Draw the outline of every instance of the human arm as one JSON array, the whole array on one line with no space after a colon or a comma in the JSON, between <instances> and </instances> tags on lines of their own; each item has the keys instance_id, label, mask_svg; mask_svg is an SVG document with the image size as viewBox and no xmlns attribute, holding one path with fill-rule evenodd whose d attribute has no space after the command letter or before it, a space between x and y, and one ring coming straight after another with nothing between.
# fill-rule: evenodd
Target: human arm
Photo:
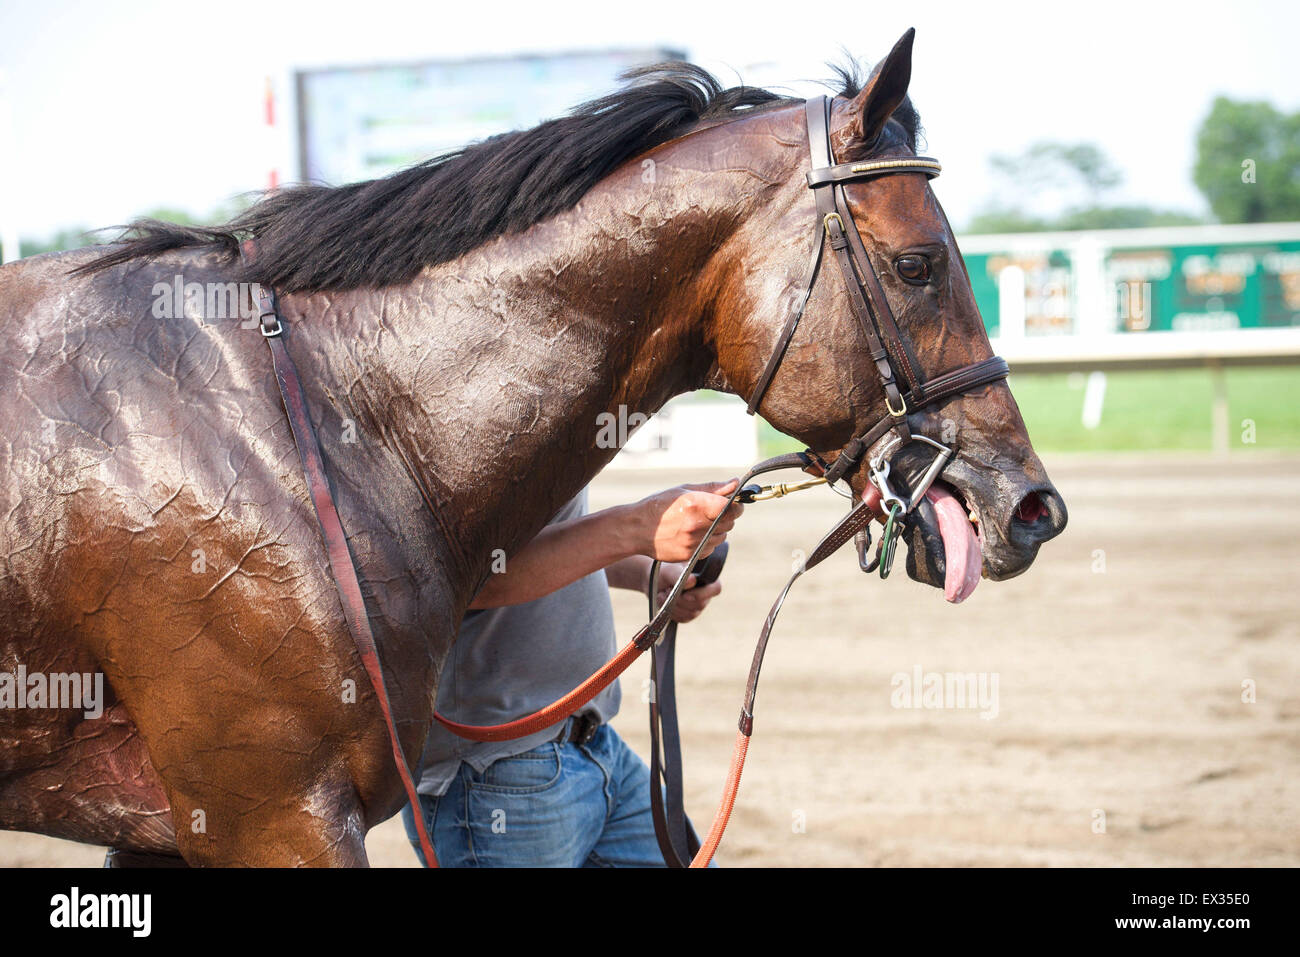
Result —
<instances>
[{"instance_id":1,"label":"human arm","mask_svg":"<svg viewBox=\"0 0 1300 957\"><path fill-rule=\"evenodd\" d=\"M727 505L727 497L736 487L733 481L681 486L655 493L636 503L618 506L545 527L534 539L505 561L505 571L491 575L469 607L485 608L524 603L546 595L600 569L612 569L614 587L644 588L651 557L668 562L685 561L703 538L714 517L722 516L700 556L705 556L722 542L744 509L740 504ZM612 568L638 555L644 564ZM640 584L629 584L635 577L640 566Z\"/></svg>"}]
</instances>

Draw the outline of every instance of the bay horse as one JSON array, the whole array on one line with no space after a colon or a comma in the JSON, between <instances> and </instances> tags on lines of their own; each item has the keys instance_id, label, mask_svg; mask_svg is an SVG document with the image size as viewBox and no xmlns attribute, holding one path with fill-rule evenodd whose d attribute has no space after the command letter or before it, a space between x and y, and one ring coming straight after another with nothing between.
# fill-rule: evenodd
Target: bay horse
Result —
<instances>
[{"instance_id":1,"label":"bay horse","mask_svg":"<svg viewBox=\"0 0 1300 957\"><path fill-rule=\"evenodd\" d=\"M0 453L0 669L48 674L102 673L107 680L103 716L55 708L0 709L0 825L115 848L141 862L201 865L365 865L365 833L405 803L379 711L346 628L263 339L253 326L187 294L178 309L159 308L163 290L254 282L275 288L382 657L404 752L414 762L431 723L440 667L495 554L519 549L616 454L594 439L607 416L654 412L674 395L701 388L753 396L802 276L811 221L803 102L751 88L724 89L699 67L678 63L640 70L626 88L531 129L493 138L378 180L339 187L301 186L272 193L223 228L187 228L146 221L116 244L27 259L0 269L0 413L8 428ZM904 340L928 375L987 359L991 350L954 237L925 176L901 175L848 184L845 193ZM937 481L978 521L982 573L995 581L1022 573L1067 520L1005 381L995 381L906 416L915 430L952 437L957 450ZM773 426L830 458L884 413L885 398L838 277L827 275L816 287L759 410ZM834 154L840 162L914 156L919 119L909 99L911 30L862 84L849 71L829 115ZM942 586L943 542L923 509L906 533L909 575ZM923 460L904 447L893 459L895 476L915 476ZM242 236L256 236L257 259L240 265ZM846 477L856 494L868 480L860 467Z\"/></svg>"}]
</instances>

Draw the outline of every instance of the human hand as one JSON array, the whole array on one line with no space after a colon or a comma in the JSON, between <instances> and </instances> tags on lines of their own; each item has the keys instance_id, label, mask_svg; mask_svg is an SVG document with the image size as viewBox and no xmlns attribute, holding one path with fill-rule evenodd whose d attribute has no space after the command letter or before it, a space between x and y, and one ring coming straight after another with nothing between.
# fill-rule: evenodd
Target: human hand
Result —
<instances>
[{"instance_id":1,"label":"human hand","mask_svg":"<svg viewBox=\"0 0 1300 957\"><path fill-rule=\"evenodd\" d=\"M696 587L697 575L689 574L685 582L683 591L674 605L670 615L672 620L679 623L689 622L698 617L713 598L720 594L722 587L721 582L716 580L706 585ZM685 563L665 563L660 565L657 586L656 607L662 606L678 577L685 568Z\"/></svg>"},{"instance_id":2,"label":"human hand","mask_svg":"<svg viewBox=\"0 0 1300 957\"><path fill-rule=\"evenodd\" d=\"M728 481L679 486L651 495L636 505L642 519L644 546L643 554L664 562L683 562L691 557L715 518L722 516L700 553L701 558L709 554L723 541L745 508L737 502L727 506L727 498L737 487L738 479Z\"/></svg>"}]
</instances>

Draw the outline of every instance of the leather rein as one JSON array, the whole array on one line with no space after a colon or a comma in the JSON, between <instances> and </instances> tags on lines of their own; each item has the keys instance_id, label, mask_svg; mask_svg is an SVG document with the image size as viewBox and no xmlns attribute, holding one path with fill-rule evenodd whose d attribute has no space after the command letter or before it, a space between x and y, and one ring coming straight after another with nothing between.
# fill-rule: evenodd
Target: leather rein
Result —
<instances>
[{"instance_id":1,"label":"leather rein","mask_svg":"<svg viewBox=\"0 0 1300 957\"><path fill-rule=\"evenodd\" d=\"M830 465L811 451L782 455L760 462L747 472L727 501L754 501L760 490L749 481L766 473L798 467L834 484L873 451L869 485L845 517L826 533L780 591L762 627L747 680L734 750L719 808L703 842L693 835L681 806L680 755L672 677L675 627L670 617L692 571L702 582L721 569L721 555L710 568L699 556L727 508L718 514L657 611L652 605L659 563L651 568L651 618L612 659L563 698L532 714L497 726L470 726L434 714L439 723L458 735L476 741L504 741L537 733L580 711L647 649L654 649L654 688L651 697L652 744L652 809L659 843L669 866L707 867L719 844L733 808L753 726L758 679L772 627L794 582L853 538L866 533L873 518L887 521L882 549L893 549L889 531L897 518L910 512L951 455L953 450L909 430L908 413L1008 376L1006 360L992 357L924 381L919 364L901 336L849 209L842 184L893 174L919 173L932 179L941 170L938 162L925 156L835 165L829 132L831 101L823 95L806 101L811 166L807 179L816 199L819 222L801 291L747 405L751 414L757 411L793 338L817 278L827 240L844 276L852 310L881 382L888 415L849 442ZM386 724L395 764L412 808L422 853L428 866L437 867L436 855L420 806L413 776L401 746L357 572L335 504L297 370L284 344L284 327L273 291L259 287L259 326L271 352L272 364L349 629ZM889 455L915 440L940 450L922 482L904 500L887 484ZM240 247L246 264L256 253L252 239ZM657 781L662 772L667 782L666 806ZM882 451L875 448L886 437L893 438ZM895 376L894 362L905 374Z\"/></svg>"}]
</instances>

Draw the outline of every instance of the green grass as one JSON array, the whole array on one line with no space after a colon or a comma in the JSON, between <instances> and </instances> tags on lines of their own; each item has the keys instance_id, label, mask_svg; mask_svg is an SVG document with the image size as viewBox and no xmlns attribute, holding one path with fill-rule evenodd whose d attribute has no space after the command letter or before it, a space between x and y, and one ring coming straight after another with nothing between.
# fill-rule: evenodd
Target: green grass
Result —
<instances>
[{"instance_id":1,"label":"green grass","mask_svg":"<svg viewBox=\"0 0 1300 957\"><path fill-rule=\"evenodd\" d=\"M1014 374L1010 383L1036 448L1043 451L1181 450L1210 451L1211 445L1213 383L1207 370L1178 370L1174 371L1109 373L1101 424L1095 430L1084 429L1080 421L1084 393L1083 376L1062 374ZM1300 449L1300 369L1291 367L1229 369L1227 373L1230 448L1236 449ZM799 444L761 423L760 448L764 456L800 448ZM1245 419L1254 420L1255 443L1242 441Z\"/></svg>"}]
</instances>

